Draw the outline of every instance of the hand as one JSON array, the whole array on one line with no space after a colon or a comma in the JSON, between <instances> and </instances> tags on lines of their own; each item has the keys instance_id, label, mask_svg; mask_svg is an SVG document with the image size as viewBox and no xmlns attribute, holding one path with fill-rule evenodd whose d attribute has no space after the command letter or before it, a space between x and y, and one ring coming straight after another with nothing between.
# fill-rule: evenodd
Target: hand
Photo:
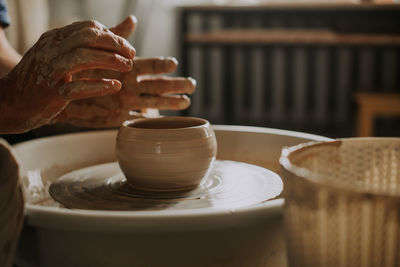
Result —
<instances>
[{"instance_id":1,"label":"hand","mask_svg":"<svg viewBox=\"0 0 400 267\"><path fill-rule=\"evenodd\" d=\"M88 77L96 79L100 77L105 77L119 80L122 84L122 89L116 94L75 101L71 102L59 116L53 122L65 122L82 127L96 127L100 128L115 127L119 126L124 121L131 118L130 111L148 108L156 108L162 110L179 110L187 108L190 104L190 99L185 94L190 94L194 92L195 86L195 81L190 78L172 78L168 77L150 78L144 78L140 79L140 75L150 75L173 72L177 66L177 62L175 58L165 58L164 57L143 59L137 58L133 60L133 66L130 72L123 73L115 71L94 70L77 73L74 78ZM133 32L136 24L136 19L130 16L120 24L110 30L119 35L126 38Z\"/></svg>"},{"instance_id":2,"label":"hand","mask_svg":"<svg viewBox=\"0 0 400 267\"><path fill-rule=\"evenodd\" d=\"M84 76L72 81L72 75L78 72L90 69L106 69L121 72L129 72L132 68L132 60L135 55L135 50L125 39L113 33L98 22L92 21L76 22L63 28L51 30L43 34L38 41L23 57L16 67L6 76L0 80L0 95L2 102L0 124L0 132L7 133L15 133L27 131L45 124L61 112L70 101L119 92L122 83L115 79L106 79L99 77L91 80Z\"/></svg>"}]
</instances>

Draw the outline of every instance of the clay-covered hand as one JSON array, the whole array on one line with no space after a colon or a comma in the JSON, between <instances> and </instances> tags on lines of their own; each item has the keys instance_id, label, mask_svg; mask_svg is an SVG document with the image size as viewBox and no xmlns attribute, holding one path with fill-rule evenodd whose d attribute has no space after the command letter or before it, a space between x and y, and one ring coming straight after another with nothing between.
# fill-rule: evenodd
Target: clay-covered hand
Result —
<instances>
[{"instance_id":1,"label":"clay-covered hand","mask_svg":"<svg viewBox=\"0 0 400 267\"><path fill-rule=\"evenodd\" d=\"M194 92L196 83L192 78L172 77L163 77L151 78L139 77L142 75L152 75L164 73L169 73L175 70L177 66L177 60L174 58L157 57L159 58L134 58L131 72L106 71L102 70L85 71L77 74L76 78L85 77L89 77L94 78L105 77L119 80L122 84L121 90L116 94L75 101L71 102L59 116L53 121L58 122L66 122L77 126L84 127L103 128L120 126L123 121L132 118L129 111L150 108L154 108L162 110L179 110L187 108L190 104L190 99L184 94L190 94ZM126 38L132 33L135 27L136 21L133 17L128 17L125 21L111 29L114 33Z\"/></svg>"},{"instance_id":2,"label":"clay-covered hand","mask_svg":"<svg viewBox=\"0 0 400 267\"><path fill-rule=\"evenodd\" d=\"M94 79L82 76L78 79L72 80L72 74L89 69L106 69L121 72L129 72L132 68L132 60L135 55L135 50L125 39L115 34L96 21L82 21L44 33L37 42L23 57L16 67L7 75L0 80L0 95L2 102L0 121L0 132L7 133L15 133L27 131L47 123L63 110L70 101L119 92L122 83L115 79L107 79L100 77Z\"/></svg>"}]
</instances>

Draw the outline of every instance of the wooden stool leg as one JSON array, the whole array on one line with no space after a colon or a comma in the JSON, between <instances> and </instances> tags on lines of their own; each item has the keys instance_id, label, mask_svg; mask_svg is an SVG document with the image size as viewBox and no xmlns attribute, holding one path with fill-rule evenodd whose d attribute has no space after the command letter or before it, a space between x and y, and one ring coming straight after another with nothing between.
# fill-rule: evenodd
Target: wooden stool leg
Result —
<instances>
[{"instance_id":1,"label":"wooden stool leg","mask_svg":"<svg viewBox=\"0 0 400 267\"><path fill-rule=\"evenodd\" d=\"M358 116L357 135L360 137L366 137L373 136L374 117L372 113L369 108L361 107L360 107Z\"/></svg>"}]
</instances>

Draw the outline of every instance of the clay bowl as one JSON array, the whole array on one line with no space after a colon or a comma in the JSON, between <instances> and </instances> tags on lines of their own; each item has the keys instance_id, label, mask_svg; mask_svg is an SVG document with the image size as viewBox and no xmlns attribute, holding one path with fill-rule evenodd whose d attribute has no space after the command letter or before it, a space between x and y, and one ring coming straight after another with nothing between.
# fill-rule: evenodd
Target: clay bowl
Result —
<instances>
[{"instance_id":1,"label":"clay bowl","mask_svg":"<svg viewBox=\"0 0 400 267\"><path fill-rule=\"evenodd\" d=\"M186 190L196 187L200 182L207 175L211 165L215 158L217 150L217 145L215 135L211 127L209 122L203 119L191 117L163 117L161 118L138 119L124 122L118 133L116 145L116 156L120 167L129 183L133 186L142 189L160 191L167 191Z\"/></svg>"}]
</instances>

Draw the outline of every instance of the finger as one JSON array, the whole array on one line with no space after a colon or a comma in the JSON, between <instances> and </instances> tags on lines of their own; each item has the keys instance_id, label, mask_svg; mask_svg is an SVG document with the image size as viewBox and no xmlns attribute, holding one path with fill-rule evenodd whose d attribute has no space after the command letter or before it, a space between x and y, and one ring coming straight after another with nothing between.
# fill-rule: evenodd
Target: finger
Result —
<instances>
[{"instance_id":1,"label":"finger","mask_svg":"<svg viewBox=\"0 0 400 267\"><path fill-rule=\"evenodd\" d=\"M122 84L117 80L103 79L97 80L80 80L64 84L64 85L59 88L58 93L66 99L70 101L75 100L101 96L117 93L121 88Z\"/></svg>"},{"instance_id":2,"label":"finger","mask_svg":"<svg viewBox=\"0 0 400 267\"><path fill-rule=\"evenodd\" d=\"M132 66L132 61L114 53L99 50L84 48L79 48L55 60L54 66L57 71L55 75L56 80L83 70L92 69L109 69L117 71L126 72L131 70Z\"/></svg>"},{"instance_id":3,"label":"finger","mask_svg":"<svg viewBox=\"0 0 400 267\"><path fill-rule=\"evenodd\" d=\"M64 54L73 50L80 47L88 47L100 49L113 52L120 54L125 57L131 59L135 56L136 52L135 50L128 41L121 37L112 33L112 32L108 30L104 30L96 28L86 28L81 30L74 33L67 38L63 41L63 45L59 47L60 54Z\"/></svg>"},{"instance_id":4,"label":"finger","mask_svg":"<svg viewBox=\"0 0 400 267\"><path fill-rule=\"evenodd\" d=\"M179 110L186 109L190 104L190 98L185 95L178 95L160 96L144 95L139 97L138 101L134 104L134 108L136 109L151 108L155 108L161 110Z\"/></svg>"},{"instance_id":5,"label":"finger","mask_svg":"<svg viewBox=\"0 0 400 267\"><path fill-rule=\"evenodd\" d=\"M123 21L119 24L111 28L110 27L110 31L117 35L122 37L126 39L134 32L137 22L136 16L130 15Z\"/></svg>"},{"instance_id":6,"label":"finger","mask_svg":"<svg viewBox=\"0 0 400 267\"><path fill-rule=\"evenodd\" d=\"M83 21L78 21L60 28L53 29L44 33L42 36L44 38L52 36L55 34L57 34L59 38L65 38L76 32L86 28L95 28L101 30L106 30L106 27L100 23L94 20L87 20Z\"/></svg>"},{"instance_id":7,"label":"finger","mask_svg":"<svg viewBox=\"0 0 400 267\"><path fill-rule=\"evenodd\" d=\"M122 73L117 71L110 70L104 69L89 69L81 71L80 71L76 73L72 76L72 80L87 79L95 79L102 78L113 79L122 80Z\"/></svg>"},{"instance_id":8,"label":"finger","mask_svg":"<svg viewBox=\"0 0 400 267\"><path fill-rule=\"evenodd\" d=\"M139 91L147 94L157 95L172 94L191 94L195 91L196 81L191 78L173 78L165 77L163 78L142 79L138 84Z\"/></svg>"},{"instance_id":9,"label":"finger","mask_svg":"<svg viewBox=\"0 0 400 267\"><path fill-rule=\"evenodd\" d=\"M138 58L134 60L133 65L134 63L134 68L139 75L169 73L175 70L178 64L177 60L173 57L159 57L157 58L144 58L142 59Z\"/></svg>"}]
</instances>

